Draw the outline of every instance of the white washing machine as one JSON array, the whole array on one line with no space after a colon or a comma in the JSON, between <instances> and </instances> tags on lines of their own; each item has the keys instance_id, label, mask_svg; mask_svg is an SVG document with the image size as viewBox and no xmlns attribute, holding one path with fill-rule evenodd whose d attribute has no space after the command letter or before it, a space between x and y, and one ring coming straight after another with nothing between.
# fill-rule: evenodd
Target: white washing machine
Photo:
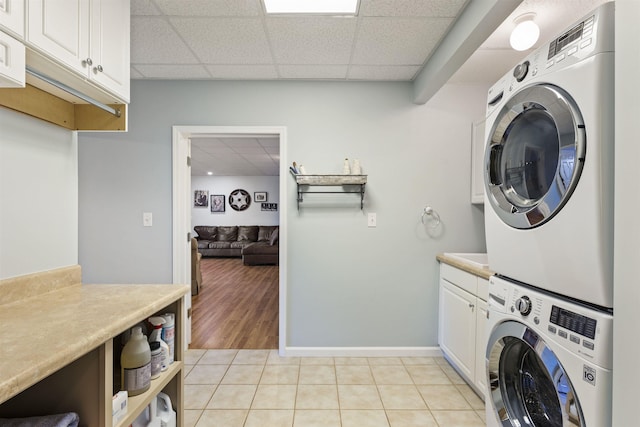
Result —
<instances>
[{"instance_id":1,"label":"white washing machine","mask_svg":"<svg viewBox=\"0 0 640 427\"><path fill-rule=\"evenodd\" d=\"M487 377L486 422L487 427L606 427L612 424L612 352L613 318L610 314L568 301L494 276L490 280L489 290L488 343L486 354Z\"/></svg>"},{"instance_id":2,"label":"white washing machine","mask_svg":"<svg viewBox=\"0 0 640 427\"><path fill-rule=\"evenodd\" d=\"M488 99L485 159L485 220L488 257L491 269L504 276L607 309L613 306L612 272L613 254L614 42L614 2L602 5L558 37L534 52L490 89Z\"/></svg>"}]
</instances>

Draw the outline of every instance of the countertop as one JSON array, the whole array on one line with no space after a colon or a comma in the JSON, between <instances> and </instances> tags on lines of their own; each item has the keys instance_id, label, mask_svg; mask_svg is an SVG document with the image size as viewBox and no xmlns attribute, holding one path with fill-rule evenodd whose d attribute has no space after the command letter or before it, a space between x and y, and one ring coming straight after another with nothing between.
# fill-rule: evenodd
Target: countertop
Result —
<instances>
[{"instance_id":1,"label":"countertop","mask_svg":"<svg viewBox=\"0 0 640 427\"><path fill-rule=\"evenodd\" d=\"M438 254L435 258L439 261L450 265L457 268L488 280L492 276L496 273L486 268L480 268L472 263L468 263L461 260L457 258L450 257L445 254Z\"/></svg>"},{"instance_id":2,"label":"countertop","mask_svg":"<svg viewBox=\"0 0 640 427\"><path fill-rule=\"evenodd\" d=\"M191 289L188 285L153 284L135 285L107 285L75 284L49 292L0 305L0 403L5 401L118 335L125 330L179 299Z\"/></svg>"}]
</instances>

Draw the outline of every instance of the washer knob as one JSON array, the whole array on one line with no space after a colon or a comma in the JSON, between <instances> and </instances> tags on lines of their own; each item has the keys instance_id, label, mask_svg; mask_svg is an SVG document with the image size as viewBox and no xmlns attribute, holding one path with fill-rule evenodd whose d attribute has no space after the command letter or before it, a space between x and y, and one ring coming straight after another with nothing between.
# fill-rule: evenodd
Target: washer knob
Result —
<instances>
[{"instance_id":1,"label":"washer knob","mask_svg":"<svg viewBox=\"0 0 640 427\"><path fill-rule=\"evenodd\" d=\"M526 316L531 312L532 308L531 300L526 296L522 296L515 301L515 306L518 311L524 316Z\"/></svg>"},{"instance_id":2,"label":"washer knob","mask_svg":"<svg viewBox=\"0 0 640 427\"><path fill-rule=\"evenodd\" d=\"M523 63L518 65L514 68L513 75L516 79L520 83L526 76L528 72L530 63L529 61L524 61Z\"/></svg>"}]
</instances>

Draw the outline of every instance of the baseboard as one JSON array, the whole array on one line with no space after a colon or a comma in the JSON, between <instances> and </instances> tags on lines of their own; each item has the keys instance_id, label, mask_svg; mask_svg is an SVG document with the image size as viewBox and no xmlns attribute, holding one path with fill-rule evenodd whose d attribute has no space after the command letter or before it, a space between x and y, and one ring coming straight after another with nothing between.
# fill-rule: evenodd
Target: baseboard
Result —
<instances>
[{"instance_id":1,"label":"baseboard","mask_svg":"<svg viewBox=\"0 0 640 427\"><path fill-rule=\"evenodd\" d=\"M439 347L435 346L433 347L286 347L282 356L293 357L442 357L442 353Z\"/></svg>"}]
</instances>

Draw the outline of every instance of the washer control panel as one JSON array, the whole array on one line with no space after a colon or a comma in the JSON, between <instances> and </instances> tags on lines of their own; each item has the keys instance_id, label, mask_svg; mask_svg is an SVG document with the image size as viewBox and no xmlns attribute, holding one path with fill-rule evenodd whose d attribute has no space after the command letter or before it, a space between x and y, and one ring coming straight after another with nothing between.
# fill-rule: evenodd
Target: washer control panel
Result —
<instances>
[{"instance_id":1,"label":"washer control panel","mask_svg":"<svg viewBox=\"0 0 640 427\"><path fill-rule=\"evenodd\" d=\"M566 299L548 294L541 290L513 283L505 278L493 276L490 281L489 316L501 315L505 317L513 317L529 327L538 334L543 335L571 351L578 354L605 368L611 368L612 356L613 318L611 314L591 309ZM504 298L504 305L496 303Z\"/></svg>"}]
</instances>

